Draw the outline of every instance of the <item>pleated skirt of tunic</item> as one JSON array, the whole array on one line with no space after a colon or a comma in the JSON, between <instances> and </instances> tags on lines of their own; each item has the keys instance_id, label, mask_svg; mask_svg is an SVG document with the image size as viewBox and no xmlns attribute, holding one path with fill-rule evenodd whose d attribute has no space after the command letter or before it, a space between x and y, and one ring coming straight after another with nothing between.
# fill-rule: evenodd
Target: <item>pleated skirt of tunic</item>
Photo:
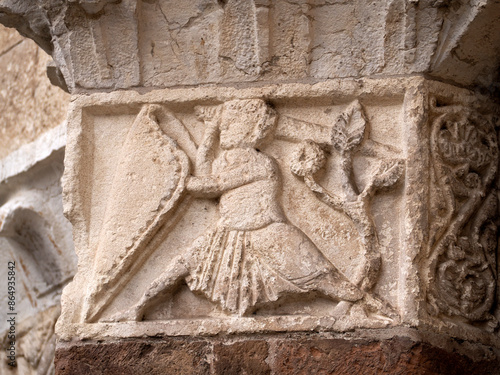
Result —
<instances>
[{"instance_id":1,"label":"pleated skirt of tunic","mask_svg":"<svg viewBox=\"0 0 500 375\"><path fill-rule=\"evenodd\" d=\"M252 237L257 231L246 231L232 230L218 226L216 229L206 234L196 246L195 253L196 265L186 279L189 288L194 292L202 293L208 299L219 304L224 309L241 316L250 311L254 306L278 300L282 294L306 292L311 281L321 276L325 271L307 272L300 279L290 280L277 269L269 260L274 254L261 254L262 250L257 249L253 246Z\"/></svg>"}]
</instances>

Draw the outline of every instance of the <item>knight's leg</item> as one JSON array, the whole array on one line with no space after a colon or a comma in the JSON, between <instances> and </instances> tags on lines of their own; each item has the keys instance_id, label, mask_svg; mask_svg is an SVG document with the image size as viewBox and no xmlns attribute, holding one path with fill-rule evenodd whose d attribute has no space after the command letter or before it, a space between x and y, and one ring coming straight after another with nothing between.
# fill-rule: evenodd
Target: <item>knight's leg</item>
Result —
<instances>
[{"instance_id":1,"label":"knight's leg","mask_svg":"<svg viewBox=\"0 0 500 375\"><path fill-rule=\"evenodd\" d=\"M180 279L184 278L190 273L186 266L184 256L178 256L171 262L165 271L161 276L151 283L139 302L135 306L137 320L142 320L144 313L148 307L154 305L173 289L173 287L176 286Z\"/></svg>"},{"instance_id":2,"label":"knight's leg","mask_svg":"<svg viewBox=\"0 0 500 375\"><path fill-rule=\"evenodd\" d=\"M186 260L184 256L176 256L161 275L157 279L152 282L138 303L124 313L119 313L111 319L116 321L127 320L133 320L138 321L142 320L144 315L148 308L152 306L162 299L167 294L172 291L172 288L177 285L178 282L189 274L189 270L186 264Z\"/></svg>"}]
</instances>

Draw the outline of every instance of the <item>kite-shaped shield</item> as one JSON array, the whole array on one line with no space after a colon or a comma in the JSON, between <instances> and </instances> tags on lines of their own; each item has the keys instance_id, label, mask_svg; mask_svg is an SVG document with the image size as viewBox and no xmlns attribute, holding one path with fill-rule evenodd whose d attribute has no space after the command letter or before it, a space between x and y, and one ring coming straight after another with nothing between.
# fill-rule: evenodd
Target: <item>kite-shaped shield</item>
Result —
<instances>
[{"instance_id":1,"label":"kite-shaped shield","mask_svg":"<svg viewBox=\"0 0 500 375\"><path fill-rule=\"evenodd\" d=\"M116 169L108 198L102 227L97 245L93 266L93 278L89 282L83 310L83 320L87 322L95 321L112 300L125 285L154 250L154 246L147 246L161 227L170 225L178 205L185 195L185 184L189 171L189 158L173 139L164 133L157 121L157 112L161 111L161 107L154 105L145 105L138 115L129 131L122 150L122 155ZM177 119L175 126L180 124Z\"/></svg>"}]
</instances>

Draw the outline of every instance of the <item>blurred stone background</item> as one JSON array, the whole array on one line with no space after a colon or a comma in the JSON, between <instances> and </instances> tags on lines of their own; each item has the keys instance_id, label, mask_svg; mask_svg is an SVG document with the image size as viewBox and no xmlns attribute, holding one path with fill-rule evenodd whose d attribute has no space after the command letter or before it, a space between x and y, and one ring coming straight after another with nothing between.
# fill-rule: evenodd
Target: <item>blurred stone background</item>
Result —
<instances>
[{"instance_id":1,"label":"blurred stone background","mask_svg":"<svg viewBox=\"0 0 500 375\"><path fill-rule=\"evenodd\" d=\"M0 25L0 160L22 145L33 141L44 132L49 129L61 124L65 118L70 95L59 88L52 85L46 75L46 67L48 62L52 60L34 41L23 37L14 29L8 28Z\"/></svg>"}]
</instances>

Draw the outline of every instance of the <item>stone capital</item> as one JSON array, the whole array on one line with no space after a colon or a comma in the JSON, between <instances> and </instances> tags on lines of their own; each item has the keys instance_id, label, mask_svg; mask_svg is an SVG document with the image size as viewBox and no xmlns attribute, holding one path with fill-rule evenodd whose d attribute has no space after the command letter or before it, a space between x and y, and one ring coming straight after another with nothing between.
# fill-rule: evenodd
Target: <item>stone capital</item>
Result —
<instances>
[{"instance_id":1,"label":"stone capital","mask_svg":"<svg viewBox=\"0 0 500 375\"><path fill-rule=\"evenodd\" d=\"M0 21L31 37L54 56L50 75L72 93L63 182L64 211L71 223L79 264L75 278L64 291L58 327L60 370L80 371L83 367L71 356L106 341L103 352L133 352L151 344L155 352L171 348L183 358L182 342L189 344L205 357L211 371L220 366L223 346L236 356L247 346L267 355L272 372L281 367L269 355L291 351L297 359L310 334L315 347L326 348L340 340L369 348L368 338L413 354L429 345L454 354L456 359L498 363L499 339L498 186L498 74L500 50L500 1L393 0L370 2L357 1L213 0L180 1L158 0L39 0L32 2L0 0ZM418 344L407 351L407 339ZM394 333L405 339L387 340Z\"/></svg>"}]
</instances>

